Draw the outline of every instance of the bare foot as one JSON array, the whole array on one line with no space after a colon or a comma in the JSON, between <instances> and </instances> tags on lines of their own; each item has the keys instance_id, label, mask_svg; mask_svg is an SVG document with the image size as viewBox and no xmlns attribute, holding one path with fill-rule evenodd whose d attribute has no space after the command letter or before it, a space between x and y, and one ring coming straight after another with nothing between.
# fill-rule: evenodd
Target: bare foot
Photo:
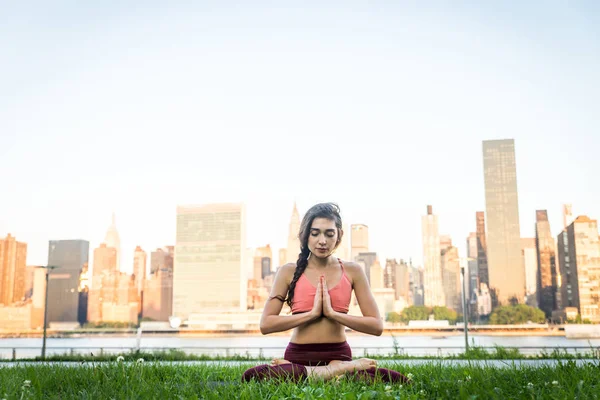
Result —
<instances>
[{"instance_id":1,"label":"bare foot","mask_svg":"<svg viewBox=\"0 0 600 400\"><path fill-rule=\"evenodd\" d=\"M353 368L354 366L354 370L364 370L376 367L377 365L377 361L373 359L365 358L361 358L359 359L351 361Z\"/></svg>"},{"instance_id":2,"label":"bare foot","mask_svg":"<svg viewBox=\"0 0 600 400\"><path fill-rule=\"evenodd\" d=\"M286 364L290 364L291 362L284 359L282 359L274 358L271 363L272 366L274 366Z\"/></svg>"}]
</instances>

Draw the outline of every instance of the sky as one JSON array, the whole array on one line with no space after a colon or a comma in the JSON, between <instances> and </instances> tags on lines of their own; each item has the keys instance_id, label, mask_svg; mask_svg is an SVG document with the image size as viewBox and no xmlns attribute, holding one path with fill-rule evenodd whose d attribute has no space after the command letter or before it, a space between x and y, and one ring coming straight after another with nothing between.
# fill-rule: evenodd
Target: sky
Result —
<instances>
[{"instance_id":1,"label":"sky","mask_svg":"<svg viewBox=\"0 0 600 400\"><path fill-rule=\"evenodd\" d=\"M548 209L553 235L562 229L561 203L573 203L574 213L600 218L600 24L600 4L590 1L426 2L247 2L213 1L167 3L154 1L54 2L2 2L0 20L0 237L9 233L28 244L28 265L46 264L49 240L85 238L93 250L104 238L114 211L121 240L123 270L130 270L136 244L149 251L175 242L176 205L234 202L246 203L248 246L286 247L289 220L295 200L301 214L316 202L333 201L340 205L345 224L360 223L369 225L371 249L383 257L422 260L421 219L429 203L439 217L441 233L450 234L464 256L467 233L475 231L475 211L485 210L481 141L508 138L515 139L521 230L522 237L534 236L535 209Z\"/></svg>"}]
</instances>

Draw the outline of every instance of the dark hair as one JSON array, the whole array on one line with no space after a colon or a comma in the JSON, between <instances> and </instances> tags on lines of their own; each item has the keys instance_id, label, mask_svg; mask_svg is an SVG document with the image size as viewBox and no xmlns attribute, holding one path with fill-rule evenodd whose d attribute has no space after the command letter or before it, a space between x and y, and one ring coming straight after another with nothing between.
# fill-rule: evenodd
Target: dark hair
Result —
<instances>
[{"instance_id":1,"label":"dark hair","mask_svg":"<svg viewBox=\"0 0 600 400\"><path fill-rule=\"evenodd\" d=\"M308 246L308 240L313 220L317 218L324 218L334 222L338 230L338 240L334 249L338 247L341 241L342 233L342 222L340 214L340 209L338 205L334 203L320 203L311 207L304 216L301 223L298 236L300 243L300 251L296 265L294 275L289 287L287 297L274 296L292 307L292 303L296 284L301 275L303 274L308 264L308 260L310 253Z\"/></svg>"}]
</instances>

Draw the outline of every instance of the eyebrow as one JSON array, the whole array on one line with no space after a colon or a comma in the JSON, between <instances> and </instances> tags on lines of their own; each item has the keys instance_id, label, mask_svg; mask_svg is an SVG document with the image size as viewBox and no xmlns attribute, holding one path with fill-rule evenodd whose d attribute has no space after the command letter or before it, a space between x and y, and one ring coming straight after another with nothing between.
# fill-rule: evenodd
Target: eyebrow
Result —
<instances>
[{"instance_id":1,"label":"eyebrow","mask_svg":"<svg viewBox=\"0 0 600 400\"><path fill-rule=\"evenodd\" d=\"M336 232L336 229L326 229L325 232ZM311 228L311 231L321 231L317 228Z\"/></svg>"}]
</instances>

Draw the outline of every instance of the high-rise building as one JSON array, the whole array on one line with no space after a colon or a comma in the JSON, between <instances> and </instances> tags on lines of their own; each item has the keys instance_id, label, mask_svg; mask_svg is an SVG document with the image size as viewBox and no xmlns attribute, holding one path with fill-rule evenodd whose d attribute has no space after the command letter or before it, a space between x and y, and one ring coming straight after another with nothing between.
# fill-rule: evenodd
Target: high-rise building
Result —
<instances>
[{"instance_id":1,"label":"high-rise building","mask_svg":"<svg viewBox=\"0 0 600 400\"><path fill-rule=\"evenodd\" d=\"M467 241L467 256L468 276L466 284L466 293L467 299L474 298L474 292L478 287L479 278L478 273L478 240L476 231L469 234Z\"/></svg>"},{"instance_id":2,"label":"high-rise building","mask_svg":"<svg viewBox=\"0 0 600 400\"><path fill-rule=\"evenodd\" d=\"M370 285L372 289L384 289L383 270L378 259L376 259L370 269Z\"/></svg>"},{"instance_id":3,"label":"high-rise building","mask_svg":"<svg viewBox=\"0 0 600 400\"><path fill-rule=\"evenodd\" d=\"M600 246L597 221L585 216L578 216L558 237L558 254L561 282L561 300L563 308L572 307L577 308L582 320L588 320L593 323L600 323Z\"/></svg>"},{"instance_id":4,"label":"high-rise building","mask_svg":"<svg viewBox=\"0 0 600 400\"><path fill-rule=\"evenodd\" d=\"M173 314L183 320L193 319L192 315L210 312L246 311L247 293L247 273L243 260L243 251L246 247L245 238L245 207L241 204L222 203L197 206L177 206L177 228L173 282Z\"/></svg>"},{"instance_id":5,"label":"high-rise building","mask_svg":"<svg viewBox=\"0 0 600 400\"><path fill-rule=\"evenodd\" d=\"M423 285L424 277L424 270L421 268L413 266L411 261L409 265L410 293L409 304L417 306L424 306L424 289Z\"/></svg>"},{"instance_id":6,"label":"high-rise building","mask_svg":"<svg viewBox=\"0 0 600 400\"><path fill-rule=\"evenodd\" d=\"M371 275L370 271L371 267L375 262L378 258L376 252L360 252L355 258L355 262L359 264L362 268L370 284L370 279Z\"/></svg>"},{"instance_id":7,"label":"high-rise building","mask_svg":"<svg viewBox=\"0 0 600 400\"><path fill-rule=\"evenodd\" d=\"M525 273L526 295L526 303L533 307L538 307L537 295L538 289L538 262L536 248L536 238L521 238L522 254L522 260Z\"/></svg>"},{"instance_id":8,"label":"high-rise building","mask_svg":"<svg viewBox=\"0 0 600 400\"><path fill-rule=\"evenodd\" d=\"M565 229L572 223L574 219L573 220L572 204L563 204L562 208L563 216L563 229Z\"/></svg>"},{"instance_id":9,"label":"high-rise building","mask_svg":"<svg viewBox=\"0 0 600 400\"><path fill-rule=\"evenodd\" d=\"M445 298L445 306L458 312L462 312L461 290L460 263L458 248L450 246L442 250L441 251L441 263L442 275L443 291Z\"/></svg>"},{"instance_id":10,"label":"high-rise building","mask_svg":"<svg viewBox=\"0 0 600 400\"><path fill-rule=\"evenodd\" d=\"M300 241L298 236L300 227L300 219L296 204L294 201L294 205L291 216L290 221L288 234L287 249L286 253L287 259L286 263L289 262L295 263L299 257L300 249ZM283 265L285 263L279 262Z\"/></svg>"},{"instance_id":11,"label":"high-rise building","mask_svg":"<svg viewBox=\"0 0 600 400\"><path fill-rule=\"evenodd\" d=\"M278 267L285 265L287 262L287 249L283 248L282 247L279 251ZM289 261L295 264L297 260L293 260L295 261Z\"/></svg>"},{"instance_id":12,"label":"high-rise building","mask_svg":"<svg viewBox=\"0 0 600 400\"><path fill-rule=\"evenodd\" d=\"M356 260L360 253L369 253L369 245L368 226L363 224L352 224L351 227L351 261L356 261ZM364 271L368 274L366 275L369 276L368 271Z\"/></svg>"},{"instance_id":13,"label":"high-rise building","mask_svg":"<svg viewBox=\"0 0 600 400\"><path fill-rule=\"evenodd\" d=\"M427 205L427 215L422 217L422 236L423 250L424 280L423 284L424 290L424 305L429 307L438 306L445 306L445 301L442 280L440 241L438 218L432 211L432 205Z\"/></svg>"},{"instance_id":14,"label":"high-rise building","mask_svg":"<svg viewBox=\"0 0 600 400\"><path fill-rule=\"evenodd\" d=\"M116 227L116 223L115 212L112 215L112 222L107 231L104 242L108 248L114 248L116 251L116 270L119 271L121 270L121 252L120 237Z\"/></svg>"},{"instance_id":15,"label":"high-rise building","mask_svg":"<svg viewBox=\"0 0 600 400\"><path fill-rule=\"evenodd\" d=\"M20 301L24 300L25 294L26 267L27 247L26 243L16 241L15 237L8 234L5 239L0 239L0 305L9 306Z\"/></svg>"},{"instance_id":16,"label":"high-rise building","mask_svg":"<svg viewBox=\"0 0 600 400\"><path fill-rule=\"evenodd\" d=\"M557 289L557 278L558 272L556 266L556 261L555 242L551 232L547 211L545 210L536 210L536 223L535 227L536 234L535 243L538 269L536 274L537 280L537 299L538 307L543 310L548 318L552 317L552 312L557 309L556 293Z\"/></svg>"},{"instance_id":17,"label":"high-rise building","mask_svg":"<svg viewBox=\"0 0 600 400\"><path fill-rule=\"evenodd\" d=\"M394 259L387 259L384 271L384 287L394 289L395 293L395 301L401 298L405 300L407 304L411 303L410 296L410 266L402 259L398 262Z\"/></svg>"},{"instance_id":18,"label":"high-rise building","mask_svg":"<svg viewBox=\"0 0 600 400\"><path fill-rule=\"evenodd\" d=\"M266 276L270 274L271 263L272 257L272 250L269 244L265 246L256 248L254 255L253 270L253 278L257 283L258 286L262 285L262 280ZM268 270L264 269L268 266Z\"/></svg>"},{"instance_id":19,"label":"high-rise building","mask_svg":"<svg viewBox=\"0 0 600 400\"><path fill-rule=\"evenodd\" d=\"M518 302L523 302L525 297L525 275L521 255L520 231L515 152L514 139L483 141L483 156L487 228L487 255L490 291L498 304L508 304L511 299L516 298Z\"/></svg>"},{"instance_id":20,"label":"high-rise building","mask_svg":"<svg viewBox=\"0 0 600 400\"><path fill-rule=\"evenodd\" d=\"M47 322L71 322L78 321L80 293L79 289L80 283L80 278L82 271L87 265L89 257L89 242L85 240L53 240L49 242L48 259L48 265L59 267L49 275L48 296L48 309Z\"/></svg>"},{"instance_id":21,"label":"high-rise building","mask_svg":"<svg viewBox=\"0 0 600 400\"><path fill-rule=\"evenodd\" d=\"M117 249L108 246L102 242L99 247L94 250L94 256L92 274L88 296L88 311L87 316L89 322L99 322L104 321L103 316L103 303L110 303L114 301L116 284L117 266Z\"/></svg>"},{"instance_id":22,"label":"high-rise building","mask_svg":"<svg viewBox=\"0 0 600 400\"><path fill-rule=\"evenodd\" d=\"M174 246L165 246L165 248L157 248L156 251L151 252L150 259L150 275L156 274L159 270L164 269L173 270L174 250Z\"/></svg>"},{"instance_id":23,"label":"high-rise building","mask_svg":"<svg viewBox=\"0 0 600 400\"><path fill-rule=\"evenodd\" d=\"M440 235L440 249L441 251L445 249L453 246L452 240L450 235Z\"/></svg>"},{"instance_id":24,"label":"high-rise building","mask_svg":"<svg viewBox=\"0 0 600 400\"><path fill-rule=\"evenodd\" d=\"M476 212L476 224L477 246L477 260L478 282L477 290L482 283L485 283L488 287L487 292L489 292L489 278L488 270L487 247L486 235L485 218L485 212Z\"/></svg>"},{"instance_id":25,"label":"high-rise building","mask_svg":"<svg viewBox=\"0 0 600 400\"><path fill-rule=\"evenodd\" d=\"M142 313L145 318L149 318L156 321L168 321L170 316L172 316L173 284L173 268L164 267L156 270L144 283L144 287L143 308Z\"/></svg>"},{"instance_id":26,"label":"high-rise building","mask_svg":"<svg viewBox=\"0 0 600 400\"><path fill-rule=\"evenodd\" d=\"M146 278L147 258L147 254L140 246L136 246L136 248L134 252L133 273L135 277L135 285L138 296L141 297L143 290L144 286L144 282Z\"/></svg>"}]
</instances>

